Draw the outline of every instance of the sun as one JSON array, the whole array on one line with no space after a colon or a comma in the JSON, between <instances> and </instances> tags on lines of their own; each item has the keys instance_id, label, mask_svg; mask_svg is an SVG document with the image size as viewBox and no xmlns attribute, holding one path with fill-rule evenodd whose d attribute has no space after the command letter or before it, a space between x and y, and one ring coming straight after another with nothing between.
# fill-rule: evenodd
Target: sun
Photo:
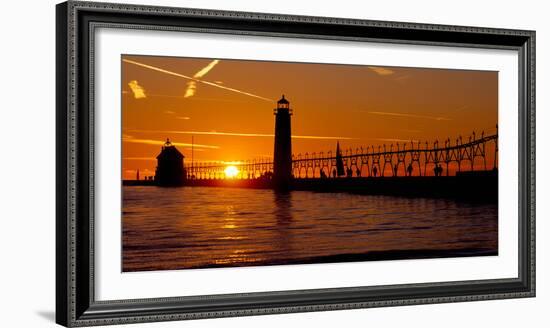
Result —
<instances>
[{"instance_id":1,"label":"sun","mask_svg":"<svg viewBox=\"0 0 550 328\"><path fill-rule=\"evenodd\" d=\"M239 171L236 166L227 166L224 171L227 178L232 178L236 177L239 172Z\"/></svg>"}]
</instances>

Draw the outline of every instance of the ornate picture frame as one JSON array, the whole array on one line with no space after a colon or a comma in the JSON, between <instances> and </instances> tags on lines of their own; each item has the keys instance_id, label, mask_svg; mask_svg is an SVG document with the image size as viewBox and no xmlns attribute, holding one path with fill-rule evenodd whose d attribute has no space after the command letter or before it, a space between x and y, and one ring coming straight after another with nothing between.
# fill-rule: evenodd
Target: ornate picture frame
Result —
<instances>
[{"instance_id":1,"label":"ornate picture frame","mask_svg":"<svg viewBox=\"0 0 550 328\"><path fill-rule=\"evenodd\" d=\"M331 310L528 297L535 297L535 32L531 31L333 18L268 14L72 1L57 4L56 57L56 153L56 322L64 326L84 326L223 317ZM95 138L94 94L95 34L98 28L129 29L133 30L210 33L251 36L399 44L404 46L421 45L455 48L505 49L516 52L518 57L518 169L518 277L476 280L292 290L259 292L130 299L98 300L95 296L96 279L95 270L96 243L94 237L95 189L94 178Z\"/></svg>"}]
</instances>

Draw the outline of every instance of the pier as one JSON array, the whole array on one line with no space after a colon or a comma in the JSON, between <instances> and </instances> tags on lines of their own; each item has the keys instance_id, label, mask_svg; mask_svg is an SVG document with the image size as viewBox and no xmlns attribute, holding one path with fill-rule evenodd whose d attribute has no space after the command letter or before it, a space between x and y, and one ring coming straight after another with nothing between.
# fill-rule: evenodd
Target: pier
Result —
<instances>
[{"instance_id":1,"label":"pier","mask_svg":"<svg viewBox=\"0 0 550 328\"><path fill-rule=\"evenodd\" d=\"M284 191L346 192L363 194L414 197L429 197L463 199L496 202L498 198L498 126L497 133L490 135L474 132L466 137L461 136L428 142L413 141L352 149L343 149L338 142L334 151L293 154L291 142L291 117L293 113L288 100L283 96L274 110L275 120L274 157L270 160L252 160L238 161L230 166L233 174L228 176L228 165L223 163L194 163L184 165L184 157L168 140L157 157L158 163L154 179L138 180L123 180L124 186L204 187L222 187L268 189ZM492 161L488 162L489 149L491 149Z\"/></svg>"}]
</instances>

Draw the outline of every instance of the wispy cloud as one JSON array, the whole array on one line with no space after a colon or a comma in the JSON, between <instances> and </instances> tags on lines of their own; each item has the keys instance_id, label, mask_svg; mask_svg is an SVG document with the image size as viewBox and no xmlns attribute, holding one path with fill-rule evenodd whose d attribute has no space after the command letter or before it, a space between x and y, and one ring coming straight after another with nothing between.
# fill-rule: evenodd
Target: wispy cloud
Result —
<instances>
[{"instance_id":1,"label":"wispy cloud","mask_svg":"<svg viewBox=\"0 0 550 328\"><path fill-rule=\"evenodd\" d=\"M387 112L373 111L366 111L366 113L374 115L389 116L397 117L410 118L426 119L440 121L448 121L452 120L452 119L445 117L434 116L420 115L404 113Z\"/></svg>"},{"instance_id":2,"label":"wispy cloud","mask_svg":"<svg viewBox=\"0 0 550 328\"><path fill-rule=\"evenodd\" d=\"M410 75L404 75L396 77L395 78L396 81L401 81L408 80L410 77Z\"/></svg>"},{"instance_id":3,"label":"wispy cloud","mask_svg":"<svg viewBox=\"0 0 550 328\"><path fill-rule=\"evenodd\" d=\"M455 109L456 112L466 110L470 108L470 106L468 105L465 105L461 106Z\"/></svg>"},{"instance_id":4,"label":"wispy cloud","mask_svg":"<svg viewBox=\"0 0 550 328\"><path fill-rule=\"evenodd\" d=\"M234 103L250 103L248 102L250 101L241 99L242 100L234 99L212 98L195 96L191 98L187 98L188 100L207 101L223 102ZM183 95L173 95L159 94L155 94L147 93L147 97L150 98L156 97L167 98L185 98L185 96Z\"/></svg>"},{"instance_id":5,"label":"wispy cloud","mask_svg":"<svg viewBox=\"0 0 550 328\"><path fill-rule=\"evenodd\" d=\"M129 130L130 132L147 133L155 133L178 134L203 135L229 136L248 137L274 137L274 134L254 133L245 133L229 132L207 131L169 131L147 130ZM295 139L309 139L332 140L351 140L357 138L338 136L324 136L302 135L292 135L291 137Z\"/></svg>"},{"instance_id":6,"label":"wispy cloud","mask_svg":"<svg viewBox=\"0 0 550 328\"><path fill-rule=\"evenodd\" d=\"M386 76L391 75L395 73L394 71L386 68L381 67L369 66L368 68L373 71L377 74L381 76Z\"/></svg>"},{"instance_id":7,"label":"wispy cloud","mask_svg":"<svg viewBox=\"0 0 550 328\"><path fill-rule=\"evenodd\" d=\"M185 120L189 120L192 118L184 116L178 116L180 117L176 117L176 119Z\"/></svg>"},{"instance_id":8,"label":"wispy cloud","mask_svg":"<svg viewBox=\"0 0 550 328\"><path fill-rule=\"evenodd\" d=\"M165 110L164 113L167 114L172 115L170 114L175 114L175 112L170 110Z\"/></svg>"},{"instance_id":9,"label":"wispy cloud","mask_svg":"<svg viewBox=\"0 0 550 328\"><path fill-rule=\"evenodd\" d=\"M134 61L127 59L123 59L123 62L138 66L152 70L162 73L182 78L211 86L212 86L233 92L252 97L266 101L273 102L274 100L247 92L233 88L228 87L211 82L203 80L198 79L193 77L182 74L167 70L157 67Z\"/></svg>"},{"instance_id":10,"label":"wispy cloud","mask_svg":"<svg viewBox=\"0 0 550 328\"><path fill-rule=\"evenodd\" d=\"M358 139L356 138L349 137L335 136L321 136L301 135L292 135L291 138L296 139L310 139L329 140L349 140Z\"/></svg>"},{"instance_id":11,"label":"wispy cloud","mask_svg":"<svg viewBox=\"0 0 550 328\"><path fill-rule=\"evenodd\" d=\"M141 139L128 136L124 137L123 135L123 142L134 143L144 144L151 145L164 145L166 141L162 140L146 139ZM173 146L187 147L191 147L191 146L199 148L213 149L217 149L221 148L219 146L209 145L199 144L195 144L176 142L171 142Z\"/></svg>"},{"instance_id":12,"label":"wispy cloud","mask_svg":"<svg viewBox=\"0 0 550 328\"><path fill-rule=\"evenodd\" d=\"M408 139L390 138L372 138L369 140L374 140L386 142L400 142L405 143L414 142L418 142L418 140L412 139Z\"/></svg>"},{"instance_id":13,"label":"wispy cloud","mask_svg":"<svg viewBox=\"0 0 550 328\"><path fill-rule=\"evenodd\" d=\"M128 85L133 93L135 99L139 99L146 98L145 89L141 86L139 85L137 80L133 80L129 82Z\"/></svg>"},{"instance_id":14,"label":"wispy cloud","mask_svg":"<svg viewBox=\"0 0 550 328\"><path fill-rule=\"evenodd\" d=\"M211 69L219 63L219 60L216 59L211 62L194 75L195 78L201 78L205 76Z\"/></svg>"},{"instance_id":15,"label":"wispy cloud","mask_svg":"<svg viewBox=\"0 0 550 328\"><path fill-rule=\"evenodd\" d=\"M154 157L124 157L123 160L143 161L156 161L156 158Z\"/></svg>"},{"instance_id":16,"label":"wispy cloud","mask_svg":"<svg viewBox=\"0 0 550 328\"><path fill-rule=\"evenodd\" d=\"M246 163L243 161L230 161L216 160L202 159L198 158L200 159L195 159L195 162L206 163L218 164L223 165L240 165Z\"/></svg>"},{"instance_id":17,"label":"wispy cloud","mask_svg":"<svg viewBox=\"0 0 550 328\"><path fill-rule=\"evenodd\" d=\"M196 82L194 81L190 81L188 82L187 83L187 88L184 95L184 98L188 98L193 96L195 94L196 90Z\"/></svg>"}]
</instances>

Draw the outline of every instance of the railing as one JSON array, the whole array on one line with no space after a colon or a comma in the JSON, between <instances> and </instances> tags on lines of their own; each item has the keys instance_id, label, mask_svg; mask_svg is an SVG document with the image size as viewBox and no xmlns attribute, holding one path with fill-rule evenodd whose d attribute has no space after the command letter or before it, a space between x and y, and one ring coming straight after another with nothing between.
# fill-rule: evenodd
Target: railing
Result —
<instances>
[{"instance_id":1,"label":"railing","mask_svg":"<svg viewBox=\"0 0 550 328\"><path fill-rule=\"evenodd\" d=\"M433 169L433 175L446 175L466 170L473 171L477 160L481 170L497 169L498 149L498 134L486 136L482 133L477 138L474 132L465 143L462 137L457 138L453 146L450 139L445 140L440 147L439 140L432 143L411 142L386 146L346 149L338 157L333 151L293 155L292 164L292 173L295 178L325 178L336 177L338 163L340 159L345 173L345 177L410 176L422 176L431 175ZM238 179L271 179L274 163L270 160L261 159L239 162L235 164L219 163L194 163L186 168L189 179L223 179L227 178L225 171L229 165L234 166L238 169L238 174L231 178ZM494 147L490 150L493 155L492 163L487 163L489 143ZM451 164L455 164L455 168L450 170Z\"/></svg>"}]
</instances>

